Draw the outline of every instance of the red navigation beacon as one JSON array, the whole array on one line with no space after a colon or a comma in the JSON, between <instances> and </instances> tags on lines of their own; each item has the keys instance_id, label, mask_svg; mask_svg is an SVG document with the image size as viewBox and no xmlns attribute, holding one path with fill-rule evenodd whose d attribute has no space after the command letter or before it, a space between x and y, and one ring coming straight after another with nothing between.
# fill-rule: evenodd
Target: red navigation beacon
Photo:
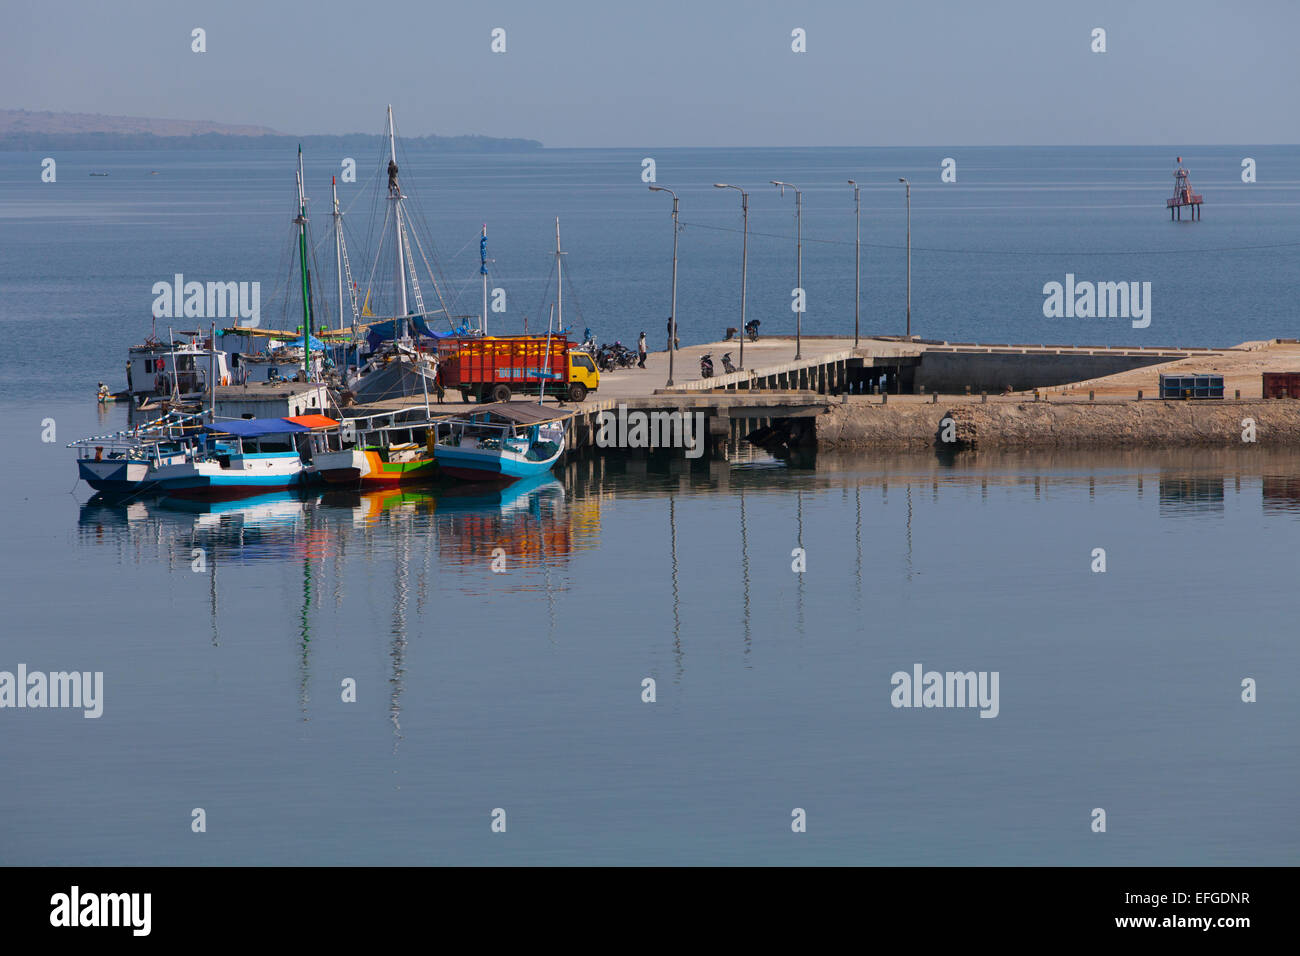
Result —
<instances>
[{"instance_id":1,"label":"red navigation beacon","mask_svg":"<svg viewBox=\"0 0 1300 956\"><path fill-rule=\"evenodd\" d=\"M1197 220L1201 218L1200 211L1204 196L1192 192L1189 180L1188 170L1182 166L1181 156L1176 158L1179 165L1174 174L1175 180L1174 196L1166 201L1171 214L1171 222L1176 219L1181 220L1181 208L1190 206L1191 220Z\"/></svg>"}]
</instances>

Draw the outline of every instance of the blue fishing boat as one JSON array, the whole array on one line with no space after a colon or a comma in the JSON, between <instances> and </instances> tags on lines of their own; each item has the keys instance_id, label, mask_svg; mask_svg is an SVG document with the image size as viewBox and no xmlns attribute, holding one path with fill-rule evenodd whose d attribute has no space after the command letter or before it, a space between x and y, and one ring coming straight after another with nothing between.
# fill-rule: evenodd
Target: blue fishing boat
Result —
<instances>
[{"instance_id":1,"label":"blue fishing boat","mask_svg":"<svg viewBox=\"0 0 1300 956\"><path fill-rule=\"evenodd\" d=\"M325 430L335 428L337 421L319 415L307 415L288 418L246 419L227 421L205 426L210 440L180 461L159 469L156 476L157 488L168 495L234 496L292 487L305 482L307 466L314 453L325 451Z\"/></svg>"},{"instance_id":2,"label":"blue fishing boat","mask_svg":"<svg viewBox=\"0 0 1300 956\"><path fill-rule=\"evenodd\" d=\"M78 440L69 444L77 453L78 476L98 492L111 496L135 495L157 489L159 471L173 464L191 459L204 444L203 415L172 412L153 422L107 435L95 436Z\"/></svg>"},{"instance_id":3,"label":"blue fishing boat","mask_svg":"<svg viewBox=\"0 0 1300 956\"><path fill-rule=\"evenodd\" d=\"M434 453L441 474L470 481L512 481L548 473L564 452L567 416L559 417L542 405L529 403L499 403L471 413L437 419L433 424L435 436Z\"/></svg>"}]
</instances>

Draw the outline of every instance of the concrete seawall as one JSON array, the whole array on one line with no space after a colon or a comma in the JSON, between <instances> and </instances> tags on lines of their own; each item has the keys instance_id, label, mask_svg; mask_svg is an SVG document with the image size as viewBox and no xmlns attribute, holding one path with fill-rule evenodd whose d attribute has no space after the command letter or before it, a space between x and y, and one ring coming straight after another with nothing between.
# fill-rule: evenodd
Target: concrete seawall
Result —
<instances>
[{"instance_id":1,"label":"concrete seawall","mask_svg":"<svg viewBox=\"0 0 1300 956\"><path fill-rule=\"evenodd\" d=\"M908 403L881 404L875 403L832 404L815 420L817 447L826 449L866 447L918 448L939 445L943 418L952 417L956 447L1242 447L1246 419L1253 419L1256 445L1300 445L1300 401L1171 402L1150 400L1100 403L1031 401L948 404Z\"/></svg>"},{"instance_id":2,"label":"concrete seawall","mask_svg":"<svg viewBox=\"0 0 1300 956\"><path fill-rule=\"evenodd\" d=\"M922 353L918 365L911 372L911 385L932 392L961 393L966 386L975 392L986 391L997 394L1009 385L1014 391L1054 386L1103 377L1148 367L1185 357L1187 352L1162 352L1154 350L1146 353L1096 350L1063 349L1055 353L1023 348L989 348L977 351L972 346L960 351L956 348L929 347Z\"/></svg>"}]
</instances>

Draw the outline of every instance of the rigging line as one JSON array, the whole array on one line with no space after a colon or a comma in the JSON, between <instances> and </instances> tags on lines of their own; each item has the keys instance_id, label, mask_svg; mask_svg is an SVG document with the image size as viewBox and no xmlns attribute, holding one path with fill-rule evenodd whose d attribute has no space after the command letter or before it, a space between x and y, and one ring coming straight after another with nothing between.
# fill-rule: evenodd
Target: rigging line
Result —
<instances>
[{"instance_id":1,"label":"rigging line","mask_svg":"<svg viewBox=\"0 0 1300 956\"><path fill-rule=\"evenodd\" d=\"M408 211L408 221L418 241L421 234L428 244L429 252L425 262L431 280L436 287L440 284L450 286L450 282L437 251L437 244L434 240L431 230L423 215L418 199L412 194L413 211ZM432 259L432 266L428 260Z\"/></svg>"},{"instance_id":2,"label":"rigging line","mask_svg":"<svg viewBox=\"0 0 1300 956\"><path fill-rule=\"evenodd\" d=\"M481 234L476 234L470 238L457 252L450 257L453 260L457 258L472 244L481 238Z\"/></svg>"},{"instance_id":3,"label":"rigging line","mask_svg":"<svg viewBox=\"0 0 1300 956\"><path fill-rule=\"evenodd\" d=\"M1287 248L1300 246L1300 241L1245 246L1165 250L1070 251L1014 250L983 250L912 246L912 252L954 254L1025 256L1135 256L1214 254ZM802 242L850 246L855 243L850 240L821 239L804 236ZM681 225L718 231L741 232L741 229L683 221ZM906 251L906 245L896 245L863 241L861 245L865 248L871 248ZM794 241L795 234L781 234L757 232L751 229L748 235Z\"/></svg>"},{"instance_id":4,"label":"rigging line","mask_svg":"<svg viewBox=\"0 0 1300 956\"><path fill-rule=\"evenodd\" d=\"M551 268L546 280L542 288L542 294L538 309L536 310L535 315L539 317L544 314L549 293L551 286L551 281L555 275L556 263L555 257L551 256Z\"/></svg>"},{"instance_id":5,"label":"rigging line","mask_svg":"<svg viewBox=\"0 0 1300 956\"><path fill-rule=\"evenodd\" d=\"M434 276L432 268L430 267L419 238L417 230L412 230L412 236L429 273L434 289L443 313L446 317L450 327L454 330L454 326L451 322L451 315L443 298L441 289L437 280Z\"/></svg>"},{"instance_id":6,"label":"rigging line","mask_svg":"<svg viewBox=\"0 0 1300 956\"><path fill-rule=\"evenodd\" d=\"M453 305L459 308L460 299L465 293L473 281L478 278L478 273L474 272L468 277L461 280L457 283L448 283L451 287L451 293L450 297Z\"/></svg>"},{"instance_id":7,"label":"rigging line","mask_svg":"<svg viewBox=\"0 0 1300 956\"><path fill-rule=\"evenodd\" d=\"M378 245L373 263L371 272L367 279L367 295L372 287L375 273L377 269L379 258L384 246L384 238L387 234L387 227L389 219L391 216L391 206L385 216L384 225L380 232Z\"/></svg>"},{"instance_id":8,"label":"rigging line","mask_svg":"<svg viewBox=\"0 0 1300 956\"><path fill-rule=\"evenodd\" d=\"M326 288L322 283L323 271L320 266L320 262L316 254L316 250L314 247L309 254L315 271L316 279L312 284L313 300L311 311L314 318L317 310L315 304L318 299L322 306L320 311L326 322L316 322L317 331L332 327L328 321L330 314L330 303Z\"/></svg>"},{"instance_id":9,"label":"rigging line","mask_svg":"<svg viewBox=\"0 0 1300 956\"><path fill-rule=\"evenodd\" d=\"M585 320L574 281L574 270L571 260L568 264L567 276L570 296L573 300L574 308L580 320L585 324Z\"/></svg>"},{"instance_id":10,"label":"rigging line","mask_svg":"<svg viewBox=\"0 0 1300 956\"><path fill-rule=\"evenodd\" d=\"M381 199L382 181L381 176L386 167L384 163L384 151L386 139L386 128L381 134L377 143L375 158L372 163L372 176L369 182L374 182L374 189L369 191L371 198L370 212L367 222L367 234L364 248L369 249L374 238L375 223L377 219L377 209ZM387 214L386 212L385 229L387 224Z\"/></svg>"},{"instance_id":11,"label":"rigging line","mask_svg":"<svg viewBox=\"0 0 1300 956\"><path fill-rule=\"evenodd\" d=\"M363 183L357 184L357 192L350 203L345 207L341 209L341 213L345 216L350 213L353 207L363 196L367 195L367 188L379 177L379 170L376 168L369 178Z\"/></svg>"},{"instance_id":12,"label":"rigging line","mask_svg":"<svg viewBox=\"0 0 1300 956\"><path fill-rule=\"evenodd\" d=\"M489 275L490 289L500 288L506 291L508 301L513 294L512 290L517 289L525 283L516 281L513 276L500 268L500 263L496 260L492 260L489 269Z\"/></svg>"},{"instance_id":13,"label":"rigging line","mask_svg":"<svg viewBox=\"0 0 1300 956\"><path fill-rule=\"evenodd\" d=\"M403 187L403 197L411 199L411 204L404 204L407 221L419 247L421 234L428 244L429 250L427 257L421 250L429 276L435 287L435 292L439 292L439 284L450 285L447 275L443 267L431 229L423 214L418 189ZM409 165L409 152L394 127L396 142L402 165Z\"/></svg>"},{"instance_id":14,"label":"rigging line","mask_svg":"<svg viewBox=\"0 0 1300 956\"><path fill-rule=\"evenodd\" d=\"M296 241L296 228L291 222L287 227L289 242L282 244L282 255L279 267L276 274L284 277L272 290L267 300L273 309L282 291L284 291L286 302L288 298L288 286L292 279L292 268L290 264Z\"/></svg>"},{"instance_id":15,"label":"rigging line","mask_svg":"<svg viewBox=\"0 0 1300 956\"><path fill-rule=\"evenodd\" d=\"M449 280L445 282L449 289L453 306L459 309L461 298L465 293L470 283L479 278L477 267L469 277L457 283ZM449 258L453 260L457 258L473 243L480 238L480 234L476 234L456 253Z\"/></svg>"}]
</instances>

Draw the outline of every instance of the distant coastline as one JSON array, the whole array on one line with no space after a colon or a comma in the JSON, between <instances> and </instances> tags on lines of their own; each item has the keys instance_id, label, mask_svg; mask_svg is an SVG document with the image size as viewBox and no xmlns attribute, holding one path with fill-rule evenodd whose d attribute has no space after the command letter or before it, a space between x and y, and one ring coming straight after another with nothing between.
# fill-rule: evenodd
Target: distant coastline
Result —
<instances>
[{"instance_id":1,"label":"distant coastline","mask_svg":"<svg viewBox=\"0 0 1300 956\"><path fill-rule=\"evenodd\" d=\"M263 127L221 124L208 121L170 120L86 114L0 110L0 151L103 150L222 150L295 148L300 143L306 150L345 150L361 152L379 148L384 138L380 134L293 135ZM445 136L435 134L402 138L402 146L409 151L472 152L517 152L543 149L542 142L521 138L503 138L475 135Z\"/></svg>"},{"instance_id":2,"label":"distant coastline","mask_svg":"<svg viewBox=\"0 0 1300 956\"><path fill-rule=\"evenodd\" d=\"M204 150L293 149L300 143L307 151L343 149L363 153L369 150L378 150L384 140L383 136L363 134L294 136L282 135L243 136L214 133L178 136L162 136L134 133L97 133L69 134L28 132L0 134L0 151L107 150ZM402 137L401 146L410 152L519 152L541 150L544 144L535 140L478 136L443 136L431 135L417 138Z\"/></svg>"}]
</instances>

